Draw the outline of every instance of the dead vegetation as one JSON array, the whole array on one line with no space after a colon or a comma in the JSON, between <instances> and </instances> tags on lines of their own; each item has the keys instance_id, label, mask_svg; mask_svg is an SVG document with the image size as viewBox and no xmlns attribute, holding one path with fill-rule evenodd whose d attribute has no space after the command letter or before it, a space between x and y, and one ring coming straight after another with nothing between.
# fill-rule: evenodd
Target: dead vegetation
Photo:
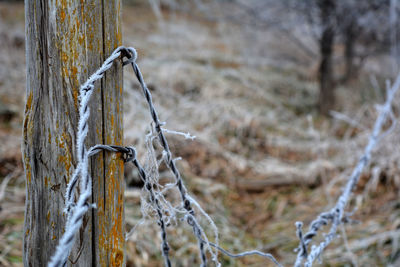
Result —
<instances>
[{"instance_id":1,"label":"dead vegetation","mask_svg":"<svg viewBox=\"0 0 400 267\"><path fill-rule=\"evenodd\" d=\"M309 223L318 213L331 207L367 141L376 113L372 103L382 101L378 96L363 104L361 90L366 84L354 84L355 88L338 88L339 110L358 124L340 119L322 118L315 112L318 95L315 75L276 59L285 44L273 43L273 36L263 36L271 45L267 51L259 47L266 44L250 43L242 29L236 25L212 23L177 12L162 10L163 22L157 21L149 7L144 6L124 8L124 44L135 46L139 53L139 62L160 113L167 129L189 132L197 137L194 141L168 134L173 153L183 159L178 163L189 189L215 221L220 230L221 245L232 251L254 248L273 253L285 265L292 265L296 255L292 250L298 246L294 223L299 220ZM383 138L373 155L369 169L363 175L349 209L355 211L351 223L345 225L339 237L323 256L323 263L332 266L369 266L398 265L400 256L399 243L400 215L399 124ZM23 5L0 3L0 112L0 266L21 266L22 228L25 190L20 151L20 137L23 114L24 76ZM125 72L124 120L126 144L135 144L141 156L145 150L144 135L150 127L147 108L131 73ZM127 266L162 266L157 226L145 222L139 225L127 245ZM188 228L168 229L171 240L171 256L176 266L191 266L198 263L196 243ZM126 220L128 228L140 223L139 201L141 184L137 182L137 174L126 171L128 186L126 193ZM235 260L222 257L223 266L266 266L270 263L256 256Z\"/></svg>"}]
</instances>

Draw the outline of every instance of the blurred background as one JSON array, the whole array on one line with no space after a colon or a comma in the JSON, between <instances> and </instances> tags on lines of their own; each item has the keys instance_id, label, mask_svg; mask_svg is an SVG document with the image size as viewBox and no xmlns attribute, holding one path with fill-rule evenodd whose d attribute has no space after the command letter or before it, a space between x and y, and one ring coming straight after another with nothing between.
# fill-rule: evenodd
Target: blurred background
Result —
<instances>
[{"instance_id":1,"label":"blurred background","mask_svg":"<svg viewBox=\"0 0 400 267\"><path fill-rule=\"evenodd\" d=\"M167 129L186 132L197 137L194 141L175 135L168 135L174 155L183 158L178 163L188 188L219 227L221 246L233 252L254 249L272 253L284 265L292 265L297 254L293 251L298 245L294 223L302 220L306 226L320 213L332 207L352 169L362 154L377 115L376 105L384 103L387 84L395 78L399 70L400 3L395 0L278 0L125 0L123 10L123 44L137 48L139 56L138 63L152 92L155 104ZM400 169L400 130L394 119L386 128L395 127L382 137L368 168L363 174L348 209L353 214L351 222L340 229L339 236L322 256L323 266L400 266ZM25 183L20 149L25 100L25 64L24 7L22 1L0 1L0 266L22 266L22 237L25 191ZM124 70L124 124L125 144L134 144L141 155L145 154L145 136L151 128L147 106L134 76L130 70ZM145 222L139 226L127 244L127 266L162 266L158 226L152 222ZM188 227L177 227L169 230L173 266L198 266L196 241ZM126 215L127 228L134 227L140 220L140 182L134 171L127 166ZM255 255L235 260L221 256L222 266L270 266L270 262ZM398 95L393 105L394 116L399 116L400 104Z\"/></svg>"}]
</instances>

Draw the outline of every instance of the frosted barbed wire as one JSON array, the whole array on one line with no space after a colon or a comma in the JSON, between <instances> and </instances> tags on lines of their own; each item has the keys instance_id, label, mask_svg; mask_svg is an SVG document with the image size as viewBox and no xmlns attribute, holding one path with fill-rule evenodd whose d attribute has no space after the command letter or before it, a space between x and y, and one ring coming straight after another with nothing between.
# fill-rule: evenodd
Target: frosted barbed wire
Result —
<instances>
[{"instance_id":1,"label":"frosted barbed wire","mask_svg":"<svg viewBox=\"0 0 400 267\"><path fill-rule=\"evenodd\" d=\"M366 130L367 130L367 128L359 122L342 113L335 111L331 110L329 113L333 118L338 120L343 121L349 124L349 125L359 129Z\"/></svg>"},{"instance_id":2,"label":"frosted barbed wire","mask_svg":"<svg viewBox=\"0 0 400 267\"><path fill-rule=\"evenodd\" d=\"M169 259L169 246L166 237L166 223L164 219L162 207L160 201L167 206L169 211L179 213L183 213L187 223L193 228L193 232L198 241L201 262L201 266L206 266L207 262L206 249L210 253L214 262L219 266L218 258L218 250L231 257L238 257L256 254L269 258L275 263L280 266L274 258L270 254L257 251L244 252L240 254L234 254L230 253L218 246L218 232L214 223L208 215L193 198L188 195L179 171L176 166L176 159L173 159L166 139L163 133L164 130L153 105L150 92L145 84L141 73L135 61L137 57L136 49L132 48L118 47L95 73L81 86L80 95L79 120L77 134L77 151L78 163L70 181L67 186L65 198L66 205L65 210L67 216L66 229L57 247L54 255L49 262L49 267L65 266L70 252L75 240L75 236L82 224L83 217L89 208L94 208L96 204L87 204L91 194L92 182L88 170L88 159L103 150L114 152L120 152L126 155L125 161L132 161L138 169L141 177L145 181L145 189L149 192L151 204L155 205L155 209L159 217L159 223L161 227L162 247L162 251L164 258L166 267L172 266ZM123 61L123 65L132 64L133 69L140 83L149 106L151 115L154 123L156 133L163 149L162 159L166 164L173 174L175 179L175 187L179 190L181 198L182 208L175 208L164 198L163 193L167 186L162 190L154 193L153 186L160 190L159 185L148 179L146 173L139 163L136 159L136 151L131 147L125 147L99 144L92 147L87 151L84 144L88 131L88 121L90 114L90 110L88 105L94 86L95 82L103 77L105 71L112 67L113 61L119 57L128 59ZM216 244L209 242L204 231L196 219L192 204L195 204L202 214L212 226L214 230ZM74 203L74 192L80 177L80 185L82 189L77 202L78 203ZM171 133L180 134L180 132L171 131ZM171 216L164 217L169 221ZM215 247L215 251L211 250Z\"/></svg>"},{"instance_id":3,"label":"frosted barbed wire","mask_svg":"<svg viewBox=\"0 0 400 267\"><path fill-rule=\"evenodd\" d=\"M72 177L67 186L65 197L65 210L67 217L65 232L60 240L55 252L48 265L52 267L64 266L66 263L75 239L75 235L81 227L84 215L89 208L94 206L87 203L92 193L91 179L88 170L88 154L84 143L88 133L88 121L90 114L89 101L94 89L94 83L103 77L105 72L110 69L115 59L125 56L132 58L135 54L130 55L130 50L121 46L116 49L104 62L102 66L90 76L88 80L81 86L79 98L80 99L78 128L77 135L77 165ZM81 176L80 185L82 190L77 203L73 202L75 188L78 181Z\"/></svg>"},{"instance_id":4,"label":"frosted barbed wire","mask_svg":"<svg viewBox=\"0 0 400 267\"><path fill-rule=\"evenodd\" d=\"M189 195L188 197L191 201L197 208L204 217L205 217L207 221L210 225L214 233L214 240L215 238L217 245L219 241L219 234L218 229L214 222L209 215L205 212L201 206L194 198ZM210 253L216 260L218 256L218 250L217 253L213 253L211 250ZM212 245L210 243L207 238L206 241L205 243L210 246ZM204 237L206 238L208 237Z\"/></svg>"},{"instance_id":5,"label":"frosted barbed wire","mask_svg":"<svg viewBox=\"0 0 400 267\"><path fill-rule=\"evenodd\" d=\"M163 149L164 158L163 158L166 165L171 171L175 178L176 185L180 193L182 205L187 212L193 216L187 218L187 223L193 227L194 234L198 238L197 230L195 225L199 225L196 220L194 216L194 211L192 207L191 202L186 196L187 190L184 184L179 171L176 166L175 162L172 158L172 154L169 148L168 142L165 136L161 127L162 125L159 119L158 114L153 104L152 97L150 92L144 80L141 72L138 66L135 61L137 57L136 51L134 51L136 55L129 60L129 62L124 63L124 65L130 63L135 74L139 82L142 89L144 95L147 101L153 123L158 136L159 141ZM198 240L200 253L200 257L202 262L202 266L206 266L207 262L207 258L205 253L203 241ZM215 263L218 265L218 261Z\"/></svg>"},{"instance_id":6,"label":"frosted barbed wire","mask_svg":"<svg viewBox=\"0 0 400 267\"><path fill-rule=\"evenodd\" d=\"M151 205L157 201L165 201L168 207L167 211L174 213L182 213L182 211L171 206L169 202L163 197L162 192L164 191L154 191L157 187L158 184L154 184L154 181L151 181L145 169L140 164L136 156L136 149L132 147L124 147L112 145L96 145L88 150L88 155L93 156L102 150L106 150L112 152L118 152L126 154L124 158L125 162L132 162L137 168L142 179L146 184L144 189L148 192L153 192L150 198L151 202L150 204L144 201L145 202L141 204L146 206L145 210L149 209ZM283 267L271 254L255 250L246 251L235 254L230 252L215 244L216 243L209 242L205 233L201 227L191 214L186 211L184 213L184 218L188 219L190 224L194 229L197 238L203 245L205 244L210 246L221 252L227 256L233 258L246 257L244 256L257 255L270 259L275 264L280 267ZM159 224L162 229L161 238L162 236L163 242L162 247L168 246L166 238L166 227L169 223L165 221L163 215L166 211L163 211L160 202L156 207L159 218L164 220L164 226ZM217 232L217 229L214 223L206 212L201 207L193 197L186 195L199 210L201 214L205 217L213 229ZM143 217L136 226L126 235L126 240L131 235L138 225L143 224L145 220ZM176 217L176 215L164 216L167 221L171 217ZM217 254L211 254L214 258L218 256ZM166 262L165 266L169 266L165 257L164 258Z\"/></svg>"},{"instance_id":7,"label":"frosted barbed wire","mask_svg":"<svg viewBox=\"0 0 400 267\"><path fill-rule=\"evenodd\" d=\"M224 254L231 258L236 258L248 256L253 255L257 255L262 257L269 258L275 265L279 267L283 267L273 256L272 254L268 253L266 253L256 250L245 251L240 253L235 254L230 252L211 242L210 241L210 245L217 249Z\"/></svg>"},{"instance_id":8,"label":"frosted barbed wire","mask_svg":"<svg viewBox=\"0 0 400 267\"><path fill-rule=\"evenodd\" d=\"M143 77L139 68L135 61L137 58L136 53L133 58L123 64L125 65L130 63L142 89L144 95L147 101L150 112L158 139L163 149L163 158L166 165L174 175L176 184L175 185L179 190L183 207L186 211L185 217L188 224L193 227L193 232L198 241L200 256L202 262L201 267L206 266L207 262L207 259L204 245L206 245L208 250L211 255L213 260L218 267L220 264L217 258L218 251L226 252L227 251L219 247L218 242L218 231L214 229L216 244L209 242L204 231L196 219L194 211L192 207L192 203L199 207L201 206L195 202L195 200L188 195L179 171L172 156L167 140L164 134L164 130L161 126L165 125L160 121L158 115L153 103L151 94L144 81ZM281 266L274 257L270 254L257 251L252 251L250 252L245 252L242 254L236 254L242 256L257 254L270 259L279 266ZM206 219L210 222L211 220L213 227L215 224L209 216L200 208L201 213L206 215ZM211 247L215 248L215 253L211 248ZM230 253L228 255L235 255Z\"/></svg>"},{"instance_id":9,"label":"frosted barbed wire","mask_svg":"<svg viewBox=\"0 0 400 267\"><path fill-rule=\"evenodd\" d=\"M188 139L192 140L196 139L196 136L191 135L188 131L188 133L181 132L179 131L169 130L165 128L162 128L162 131L166 133L178 135L182 136L186 139Z\"/></svg>"},{"instance_id":10,"label":"frosted barbed wire","mask_svg":"<svg viewBox=\"0 0 400 267\"><path fill-rule=\"evenodd\" d=\"M302 232L302 222L296 222L297 234L300 240L300 244L297 250L298 252L294 267L300 267L304 260L305 260L304 266L311 267L314 261L319 258L324 250L336 236L338 226L342 223L344 210L351 195L360 178L362 171L366 167L370 160L372 151L379 141L384 123L388 121L388 117L394 122L391 107L393 99L400 86L400 75L399 73L393 86L387 85L387 94L385 103L378 109L379 113L374 125L372 133L369 138L368 143L365 148L364 152L353 171L347 183L334 208L327 212L321 213L310 225L309 230L304 236ZM312 246L309 254L307 251L307 247L314 237L323 226L328 224L330 221L332 224L328 233L320 244Z\"/></svg>"},{"instance_id":11,"label":"frosted barbed wire","mask_svg":"<svg viewBox=\"0 0 400 267\"><path fill-rule=\"evenodd\" d=\"M177 187L173 184L168 184L165 186L161 186L158 182L158 174L157 172L160 161L157 159L153 145L153 140L158 137L154 135L155 134L154 124L152 123L151 131L146 136L146 140L148 167L148 172L156 172L147 177L152 178L152 183L156 192L152 193L157 195L157 202L161 201L165 206L165 212L168 212L167 220L173 219L176 222L178 214L183 214L186 219L192 223L192 227L196 237L198 237L198 242L203 239L207 241L198 244L203 247L206 245L213 261L219 266L218 257L218 253L212 250L210 246L207 245L208 240L203 229L201 227L195 218L189 218L186 216L191 216L186 209L182 209L179 207L173 207L169 201L163 196L167 191ZM199 210L201 215L204 216L214 231L215 242L218 243L218 230L211 218L189 194L185 195ZM162 160L166 157L165 150L162 153ZM150 196L151 204L154 204L154 197ZM146 209L142 208L142 212L147 214ZM174 158L174 162L182 158ZM169 131L173 133L181 133L176 131ZM204 255L200 253L200 257L205 257L205 253ZM141 200L145 203L145 198ZM159 206L160 204L155 205ZM162 128L163 132L164 128Z\"/></svg>"},{"instance_id":12,"label":"frosted barbed wire","mask_svg":"<svg viewBox=\"0 0 400 267\"><path fill-rule=\"evenodd\" d=\"M66 211L68 212L72 204L73 200L73 194L80 172L85 170L82 165L83 158L85 157L85 147L84 142L86 138L88 131L88 126L87 121L90 115L90 108L88 107L88 103L94 87L94 83L98 80L102 78L105 72L110 69L115 59L119 58L122 54L124 56L129 55L130 49L122 46L116 49L105 61L101 67L93 74L89 78L81 87L80 92L79 98L80 100L79 117L77 140L77 151L78 163L71 180L68 184L65 197L66 201ZM137 54L132 54L131 57L133 57ZM81 177L85 177L82 174Z\"/></svg>"},{"instance_id":13,"label":"frosted barbed wire","mask_svg":"<svg viewBox=\"0 0 400 267\"><path fill-rule=\"evenodd\" d=\"M162 245L162 252L165 262L165 266L171 267L171 262L169 258L169 252L170 248L167 240L166 225L163 216L163 211L160 204L159 200L157 196L153 190L154 185L147 177L147 175L144 169L139 162L136 157L137 154L135 148L129 146L130 154L126 160L127 162L131 161L135 166L138 169L139 175L144 183L144 188L148 191L151 203L154 203L157 214L159 218L158 223L160 227L161 231Z\"/></svg>"}]
</instances>

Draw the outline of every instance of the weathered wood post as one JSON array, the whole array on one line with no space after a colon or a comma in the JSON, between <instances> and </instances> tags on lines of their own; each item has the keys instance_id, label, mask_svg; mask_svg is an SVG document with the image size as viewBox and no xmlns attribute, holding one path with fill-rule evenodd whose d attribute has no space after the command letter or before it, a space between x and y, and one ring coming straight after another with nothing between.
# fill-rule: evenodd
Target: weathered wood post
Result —
<instances>
[{"instance_id":1,"label":"weathered wood post","mask_svg":"<svg viewBox=\"0 0 400 267\"><path fill-rule=\"evenodd\" d=\"M23 130L23 158L26 175L26 201L23 256L25 266L46 266L58 243L59 239L65 230L64 197L67 182L73 172L76 161L76 134L78 119L79 87L121 43L121 0L25 0L26 23L27 97ZM124 249L124 237L123 162L120 154L104 152L91 158L91 174L93 181L92 201L97 204L98 209L90 211L85 217L83 226L76 238L76 242L68 262L76 262L75 266L119 266L125 264ZM90 104L91 112L87 142L87 147L100 143L122 145L123 136L122 127L122 80L121 65L116 62L101 81L96 83Z\"/></svg>"}]
</instances>

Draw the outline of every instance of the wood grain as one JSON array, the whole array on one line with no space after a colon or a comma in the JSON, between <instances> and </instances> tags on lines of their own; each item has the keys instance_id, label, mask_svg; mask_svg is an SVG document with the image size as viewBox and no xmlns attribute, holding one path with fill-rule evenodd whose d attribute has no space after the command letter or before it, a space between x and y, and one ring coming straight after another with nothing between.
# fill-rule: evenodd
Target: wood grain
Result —
<instances>
[{"instance_id":1,"label":"wood grain","mask_svg":"<svg viewBox=\"0 0 400 267\"><path fill-rule=\"evenodd\" d=\"M53 253L64 230L65 218L63 214L65 189L76 163L76 133L78 118L78 101L79 86L101 65L103 61L121 42L120 0L60 0L25 0L26 23L27 95L23 132L23 158L26 175L26 206L24 232L24 266L45 266ZM77 237L75 246L71 254L69 265L75 262L74 266L120 266L125 264L124 248L123 162L119 154L101 153L91 160L91 173L93 181L93 201L99 207L85 216L84 224ZM89 122L89 132L86 144L88 147L98 143L109 144L121 144L123 139L122 122L122 80L121 65L116 63L101 82L96 83L94 92L91 98L91 116Z\"/></svg>"}]
</instances>

